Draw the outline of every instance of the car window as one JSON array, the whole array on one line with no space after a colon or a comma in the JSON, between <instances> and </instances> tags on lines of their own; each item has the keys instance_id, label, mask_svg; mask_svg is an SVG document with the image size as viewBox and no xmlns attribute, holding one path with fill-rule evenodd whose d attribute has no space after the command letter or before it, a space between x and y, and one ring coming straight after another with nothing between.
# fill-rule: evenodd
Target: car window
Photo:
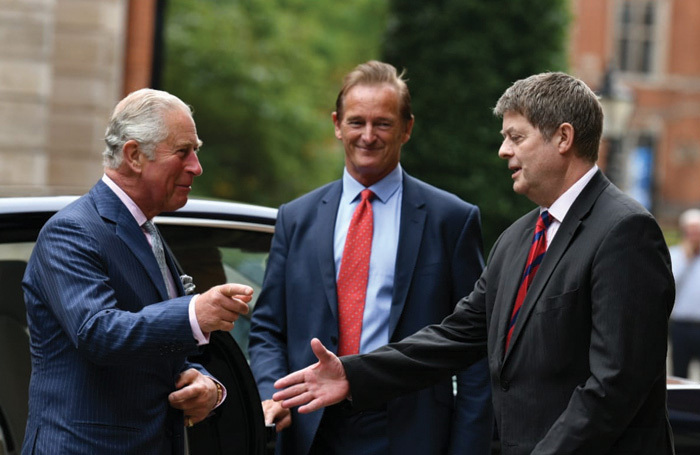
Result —
<instances>
[{"instance_id":1,"label":"car window","mask_svg":"<svg viewBox=\"0 0 700 455\"><path fill-rule=\"evenodd\" d=\"M159 229L181 266L185 274L192 276L196 287L195 292L203 292L216 285L231 282L246 284L254 289L254 297L250 304L252 310L236 322L231 332L248 359L248 335L250 324L250 317L260 291L272 236L272 228L264 231L227 228L215 228L208 226L182 226L171 224L159 224ZM34 246L34 242L0 243L0 261L28 261ZM21 283L14 283L10 286L19 286Z\"/></svg>"},{"instance_id":2,"label":"car window","mask_svg":"<svg viewBox=\"0 0 700 455\"><path fill-rule=\"evenodd\" d=\"M203 292L216 285L232 282L250 285L254 290L253 299L250 303L250 312L237 320L231 333L248 359L248 336L250 325L250 318L261 289L273 231L262 232L254 230L215 228L204 226L191 226L159 225L162 234L177 259L185 274L191 276L196 287L194 292Z\"/></svg>"}]
</instances>

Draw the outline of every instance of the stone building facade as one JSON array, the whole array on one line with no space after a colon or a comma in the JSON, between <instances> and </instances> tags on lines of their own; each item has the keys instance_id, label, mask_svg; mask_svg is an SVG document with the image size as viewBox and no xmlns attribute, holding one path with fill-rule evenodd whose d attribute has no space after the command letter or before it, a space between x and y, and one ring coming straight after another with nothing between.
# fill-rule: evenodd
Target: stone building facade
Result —
<instances>
[{"instance_id":1,"label":"stone building facade","mask_svg":"<svg viewBox=\"0 0 700 455\"><path fill-rule=\"evenodd\" d=\"M102 172L100 155L104 147L103 137L109 114L115 103L128 91L148 85L150 74L154 0L0 0L0 121L0 196L67 194L82 194L96 182Z\"/></svg>"}]
</instances>

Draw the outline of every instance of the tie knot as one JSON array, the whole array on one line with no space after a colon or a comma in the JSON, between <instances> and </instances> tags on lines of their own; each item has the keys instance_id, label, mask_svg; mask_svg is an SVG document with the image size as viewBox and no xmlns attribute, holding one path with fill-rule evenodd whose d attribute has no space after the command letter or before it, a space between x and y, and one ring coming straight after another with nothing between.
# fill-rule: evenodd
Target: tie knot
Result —
<instances>
[{"instance_id":1,"label":"tie knot","mask_svg":"<svg viewBox=\"0 0 700 455\"><path fill-rule=\"evenodd\" d=\"M370 189L366 189L361 192L361 202L367 201L371 202L375 195Z\"/></svg>"},{"instance_id":2,"label":"tie knot","mask_svg":"<svg viewBox=\"0 0 700 455\"><path fill-rule=\"evenodd\" d=\"M540 215L540 216L537 222L537 228L548 229L553 219L552 215L546 210L544 210Z\"/></svg>"},{"instance_id":3,"label":"tie knot","mask_svg":"<svg viewBox=\"0 0 700 455\"><path fill-rule=\"evenodd\" d=\"M153 236L157 235L156 234L156 230L155 226L151 220L149 220L142 224L143 229L150 235Z\"/></svg>"}]
</instances>

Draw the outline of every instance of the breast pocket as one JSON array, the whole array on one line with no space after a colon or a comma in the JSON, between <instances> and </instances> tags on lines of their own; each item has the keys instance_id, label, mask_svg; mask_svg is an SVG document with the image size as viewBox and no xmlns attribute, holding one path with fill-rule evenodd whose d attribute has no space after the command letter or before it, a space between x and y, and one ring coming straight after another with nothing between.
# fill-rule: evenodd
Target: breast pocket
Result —
<instances>
[{"instance_id":1,"label":"breast pocket","mask_svg":"<svg viewBox=\"0 0 700 455\"><path fill-rule=\"evenodd\" d=\"M538 301L534 310L534 314L538 315L555 311L560 312L577 311L580 301L579 288L553 296L544 298Z\"/></svg>"},{"instance_id":2,"label":"breast pocket","mask_svg":"<svg viewBox=\"0 0 700 455\"><path fill-rule=\"evenodd\" d=\"M536 348L531 352L539 352L543 357L542 361L547 363L549 369L558 369L577 368L582 365L587 368L587 363L581 360L587 359L590 342L591 320L589 297L583 294L578 288L561 294L543 299L537 303L527 328L528 335L528 344Z\"/></svg>"}]
</instances>

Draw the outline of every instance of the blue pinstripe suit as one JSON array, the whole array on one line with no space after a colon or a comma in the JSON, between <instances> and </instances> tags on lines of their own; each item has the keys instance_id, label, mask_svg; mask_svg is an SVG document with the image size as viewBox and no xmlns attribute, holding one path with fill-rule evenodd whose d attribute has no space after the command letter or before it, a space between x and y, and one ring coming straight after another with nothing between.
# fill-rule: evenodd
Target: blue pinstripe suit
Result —
<instances>
[{"instance_id":1,"label":"blue pinstripe suit","mask_svg":"<svg viewBox=\"0 0 700 455\"><path fill-rule=\"evenodd\" d=\"M22 454L181 454L184 450L183 413L169 406L168 397L180 372L192 366L185 357L198 351L187 317L190 295L168 300L165 284L146 238L129 211L112 191L101 180L87 194L52 217L41 231L23 281L31 339L32 373L29 392L29 416ZM184 295L181 284L177 283L180 295ZM169 257L171 270L178 276Z\"/></svg>"}]
</instances>

